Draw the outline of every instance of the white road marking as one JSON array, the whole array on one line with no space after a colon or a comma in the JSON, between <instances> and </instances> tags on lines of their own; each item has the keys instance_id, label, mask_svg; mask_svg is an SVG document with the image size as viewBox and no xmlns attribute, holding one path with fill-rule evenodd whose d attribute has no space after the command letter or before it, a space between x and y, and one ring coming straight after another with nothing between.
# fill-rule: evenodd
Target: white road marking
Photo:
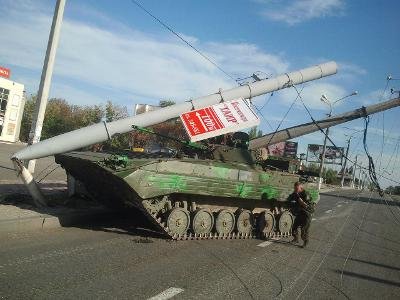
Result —
<instances>
[{"instance_id":1,"label":"white road marking","mask_svg":"<svg viewBox=\"0 0 400 300\"><path fill-rule=\"evenodd\" d=\"M338 203L337 207L341 207L343 205L339 204Z\"/></svg>"},{"instance_id":2,"label":"white road marking","mask_svg":"<svg viewBox=\"0 0 400 300\"><path fill-rule=\"evenodd\" d=\"M325 211L325 213L331 213L332 211L333 210L329 210Z\"/></svg>"},{"instance_id":3,"label":"white road marking","mask_svg":"<svg viewBox=\"0 0 400 300\"><path fill-rule=\"evenodd\" d=\"M271 242L273 241L267 241L263 242L257 245L259 247L265 247L273 243Z\"/></svg>"},{"instance_id":4,"label":"white road marking","mask_svg":"<svg viewBox=\"0 0 400 300\"><path fill-rule=\"evenodd\" d=\"M317 219L316 218L312 218L312 221L316 221Z\"/></svg>"},{"instance_id":5,"label":"white road marking","mask_svg":"<svg viewBox=\"0 0 400 300\"><path fill-rule=\"evenodd\" d=\"M265 247L272 244L274 241L278 241L280 239L272 239L261 243L256 246L260 247Z\"/></svg>"},{"instance_id":6,"label":"white road marking","mask_svg":"<svg viewBox=\"0 0 400 300\"><path fill-rule=\"evenodd\" d=\"M184 291L183 289L179 288L171 287L156 295L148 299L149 300L163 300L170 299L180 293Z\"/></svg>"}]
</instances>

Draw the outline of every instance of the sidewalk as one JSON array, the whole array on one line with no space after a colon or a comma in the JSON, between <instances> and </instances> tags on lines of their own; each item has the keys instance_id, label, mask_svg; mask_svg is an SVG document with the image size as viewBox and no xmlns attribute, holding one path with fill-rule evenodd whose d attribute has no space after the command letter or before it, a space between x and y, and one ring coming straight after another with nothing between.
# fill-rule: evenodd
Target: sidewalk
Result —
<instances>
[{"instance_id":1,"label":"sidewalk","mask_svg":"<svg viewBox=\"0 0 400 300\"><path fill-rule=\"evenodd\" d=\"M68 198L66 192L66 183L62 181L50 181L41 184L41 188L45 195L50 201L52 207L38 208L34 205L30 196L22 183L14 181L6 181L2 180L0 183L0 235L13 232L23 232L77 225L91 222L104 217L111 216L114 212L92 201L74 201L77 199Z\"/></svg>"}]
</instances>

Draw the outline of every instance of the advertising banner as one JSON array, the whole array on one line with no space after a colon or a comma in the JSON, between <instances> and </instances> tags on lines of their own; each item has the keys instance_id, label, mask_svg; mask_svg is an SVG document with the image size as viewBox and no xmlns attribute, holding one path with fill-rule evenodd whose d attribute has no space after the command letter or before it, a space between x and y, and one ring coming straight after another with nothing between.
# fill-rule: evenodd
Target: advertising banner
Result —
<instances>
[{"instance_id":1,"label":"advertising banner","mask_svg":"<svg viewBox=\"0 0 400 300\"><path fill-rule=\"evenodd\" d=\"M342 164L344 149L343 147L326 146L325 156L325 160L324 163L327 164L337 164L341 165ZM321 161L323 150L323 145L311 144L309 144L307 150L307 162L313 162L320 163Z\"/></svg>"},{"instance_id":2,"label":"advertising banner","mask_svg":"<svg viewBox=\"0 0 400 300\"><path fill-rule=\"evenodd\" d=\"M8 79L9 77L10 79L10 69L5 68L0 66L0 77L3 77Z\"/></svg>"},{"instance_id":3,"label":"advertising banner","mask_svg":"<svg viewBox=\"0 0 400 300\"><path fill-rule=\"evenodd\" d=\"M260 121L257 115L251 108L248 102L241 98L227 102L223 102L218 104L184 113L180 117L188 135L189 135L191 141L193 142L232 132L239 131L243 129L259 125Z\"/></svg>"},{"instance_id":4,"label":"advertising banner","mask_svg":"<svg viewBox=\"0 0 400 300\"><path fill-rule=\"evenodd\" d=\"M285 157L292 158L296 158L297 153L298 143L296 142L287 141L285 142L281 142L268 146L268 154L272 156Z\"/></svg>"}]
</instances>

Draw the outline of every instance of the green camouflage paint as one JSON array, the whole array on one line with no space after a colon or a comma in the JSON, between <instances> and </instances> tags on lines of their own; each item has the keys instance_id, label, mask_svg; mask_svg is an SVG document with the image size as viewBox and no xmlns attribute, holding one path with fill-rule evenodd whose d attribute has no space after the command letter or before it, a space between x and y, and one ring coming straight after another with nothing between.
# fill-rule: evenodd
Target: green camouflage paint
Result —
<instances>
[{"instance_id":1,"label":"green camouflage paint","mask_svg":"<svg viewBox=\"0 0 400 300\"><path fill-rule=\"evenodd\" d=\"M268 200L273 199L278 197L280 193L279 192L278 190L273 187L269 185L264 187L261 190L261 195L267 195L267 198Z\"/></svg>"},{"instance_id":2,"label":"green camouflage paint","mask_svg":"<svg viewBox=\"0 0 400 300\"><path fill-rule=\"evenodd\" d=\"M163 177L152 175L151 174L148 178L149 181L156 184L162 189L169 189L181 191L185 191L187 186L185 177L184 176L176 175L168 175Z\"/></svg>"},{"instance_id":3,"label":"green camouflage paint","mask_svg":"<svg viewBox=\"0 0 400 300\"><path fill-rule=\"evenodd\" d=\"M267 173L262 173L259 175L259 179L261 183L265 183L268 182L271 177L271 175Z\"/></svg>"},{"instance_id":4,"label":"green camouflage paint","mask_svg":"<svg viewBox=\"0 0 400 300\"><path fill-rule=\"evenodd\" d=\"M254 189L250 186L246 185L246 183L241 183L243 184L237 184L236 187L236 191L240 197L244 198L248 196L248 194Z\"/></svg>"}]
</instances>

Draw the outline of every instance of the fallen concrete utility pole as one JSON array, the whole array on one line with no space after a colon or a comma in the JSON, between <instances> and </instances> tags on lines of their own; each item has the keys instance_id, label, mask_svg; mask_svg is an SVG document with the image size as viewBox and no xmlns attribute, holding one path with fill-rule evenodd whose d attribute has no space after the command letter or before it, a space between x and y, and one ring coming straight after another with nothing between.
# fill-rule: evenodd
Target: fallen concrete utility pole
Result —
<instances>
[{"instance_id":1,"label":"fallen concrete utility pole","mask_svg":"<svg viewBox=\"0 0 400 300\"><path fill-rule=\"evenodd\" d=\"M107 123L100 123L69 132L40 142L36 144L29 146L14 154L12 159L23 160L35 159L66 152L74 150L94 144L106 141L116 134L120 134L132 131L132 125L144 127L160 123L176 117L185 112L192 110L193 108L198 109L225 101L229 101L241 97L246 98L250 98L299 84L335 74L337 71L337 66L334 61L278 76L274 78L259 81L195 99L189 101L146 113Z\"/></svg>"},{"instance_id":2,"label":"fallen concrete utility pole","mask_svg":"<svg viewBox=\"0 0 400 300\"><path fill-rule=\"evenodd\" d=\"M278 76L274 78L264 80L251 83L213 94L195 99L154 111L115 121L109 123L103 122L66 133L40 142L29 146L14 154L11 158L18 171L36 204L46 205L45 199L39 189L28 170L23 166L22 161L40 158L74 150L111 139L116 134L121 134L132 131L132 125L145 127L160 123L179 116L181 114L196 109L205 107L225 101L228 101L239 98L250 98L296 85L300 84L337 73L337 66L335 62L330 62Z\"/></svg>"},{"instance_id":3,"label":"fallen concrete utility pole","mask_svg":"<svg viewBox=\"0 0 400 300\"><path fill-rule=\"evenodd\" d=\"M320 128L323 129L327 128L347 122L373 114L400 106L400 98L395 98L390 100L358 109L331 117L316 121L317 125L313 122L310 122L305 124L299 125L281 130L274 133L270 133L261 137L251 140L249 144L249 149L256 149L266 147L267 145L271 145L311 133L318 131Z\"/></svg>"}]
</instances>

